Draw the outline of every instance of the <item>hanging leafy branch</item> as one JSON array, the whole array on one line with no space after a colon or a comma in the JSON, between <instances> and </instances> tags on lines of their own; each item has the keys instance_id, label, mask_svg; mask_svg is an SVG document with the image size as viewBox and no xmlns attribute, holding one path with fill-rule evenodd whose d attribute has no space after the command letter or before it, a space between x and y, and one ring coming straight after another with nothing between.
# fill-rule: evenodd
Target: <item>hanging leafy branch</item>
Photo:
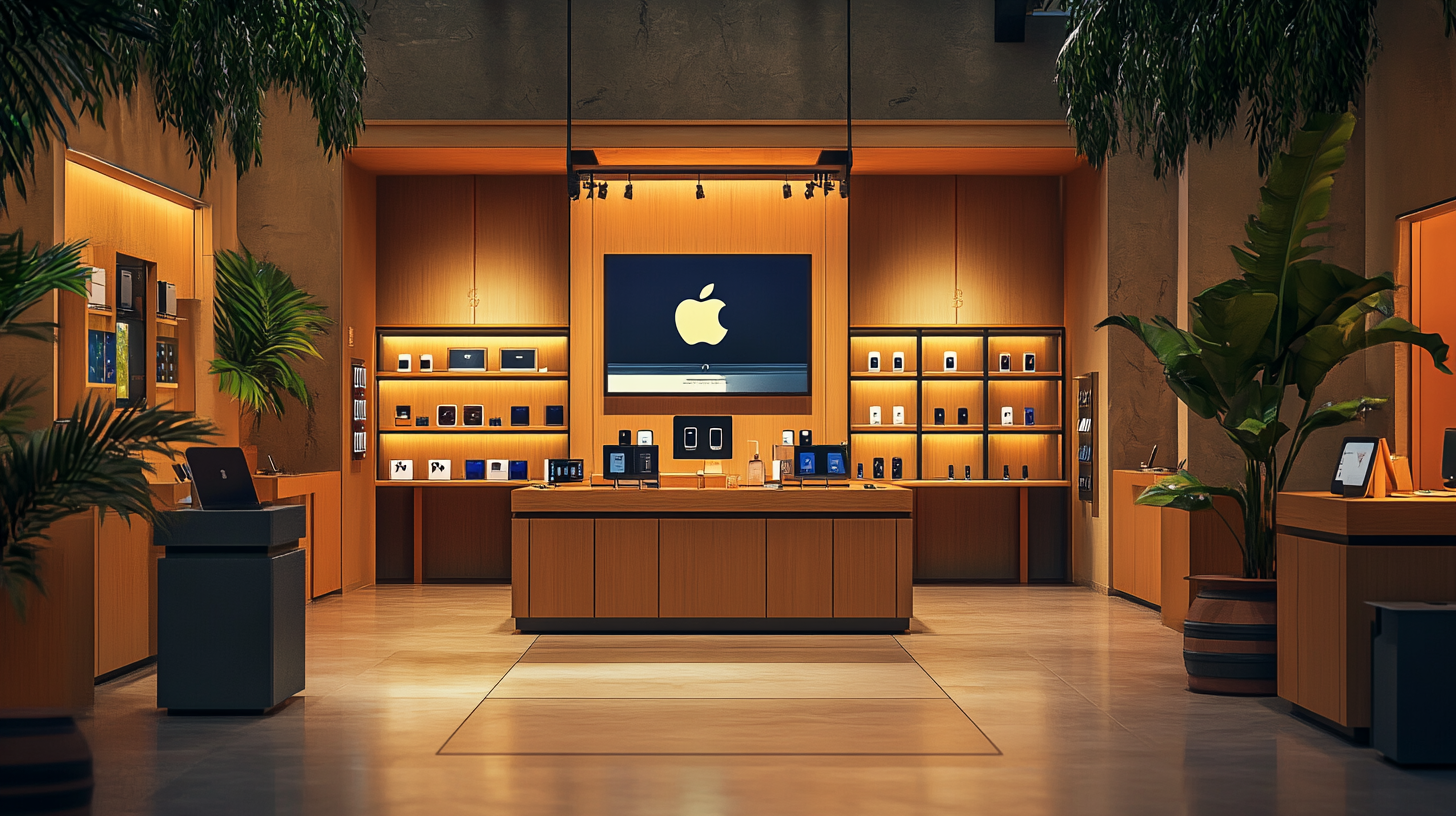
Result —
<instances>
[{"instance_id":1,"label":"hanging leafy branch","mask_svg":"<svg viewBox=\"0 0 1456 816\"><path fill-rule=\"evenodd\" d=\"M1315 114L1345 111L1359 99L1378 48L1375 14L1377 0L1066 0L1069 33L1057 61L1057 84L1080 152L1096 167L1125 148L1151 159L1155 177L1179 172L1190 144L1207 144L1227 136L1236 126L1241 108L1247 102L1244 137L1258 148L1260 174L1267 173L1276 154L1288 145L1298 123ZM1456 0L1440 0L1448 37L1456 26ZM1436 0L1399 0L1432 3Z\"/></svg>"},{"instance_id":2,"label":"hanging leafy branch","mask_svg":"<svg viewBox=\"0 0 1456 816\"><path fill-rule=\"evenodd\" d=\"M0 212L8 207L4 183L11 183L23 200L38 150L49 149L53 141L68 146L70 131L86 116L103 125L104 104L112 97L129 97L143 73L154 92L158 120L180 132L204 185L216 166L219 141L225 140L241 175L261 162L262 104L268 90L276 90L308 100L318 124L318 141L329 157L354 145L363 123L362 93L367 79L361 40L368 16L351 0L161 0L145 4L135 0L0 0Z\"/></svg>"}]
</instances>

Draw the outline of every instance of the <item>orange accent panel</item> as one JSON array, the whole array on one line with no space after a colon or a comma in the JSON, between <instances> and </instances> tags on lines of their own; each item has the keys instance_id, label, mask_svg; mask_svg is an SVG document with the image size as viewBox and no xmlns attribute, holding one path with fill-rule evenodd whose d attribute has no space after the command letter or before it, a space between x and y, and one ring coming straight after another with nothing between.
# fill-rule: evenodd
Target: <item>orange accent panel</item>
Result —
<instances>
[{"instance_id":1,"label":"orange accent panel","mask_svg":"<svg viewBox=\"0 0 1456 816\"><path fill-rule=\"evenodd\" d=\"M1424 332L1436 332L1449 340L1456 336L1456 277L1449 273L1456 260L1456 212L1450 212L1415 223L1412 230L1412 319ZM1436 371L1428 352L1412 347L1411 373L1412 381L1412 436L1411 453L1415 487L1421 489L1440 489L1443 483L1440 472L1444 429L1456 426L1456 378Z\"/></svg>"}]
</instances>

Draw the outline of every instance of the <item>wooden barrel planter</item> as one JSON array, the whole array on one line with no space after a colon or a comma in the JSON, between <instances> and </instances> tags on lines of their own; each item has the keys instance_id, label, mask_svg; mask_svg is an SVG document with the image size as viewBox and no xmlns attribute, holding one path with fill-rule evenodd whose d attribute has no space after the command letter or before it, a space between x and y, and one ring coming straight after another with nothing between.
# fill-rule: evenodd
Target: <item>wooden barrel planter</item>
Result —
<instances>
[{"instance_id":1,"label":"wooden barrel planter","mask_svg":"<svg viewBox=\"0 0 1456 816\"><path fill-rule=\"evenodd\" d=\"M93 789L92 758L87 742L68 712L48 709L0 709L0 814L57 814L67 816L90 814Z\"/></svg>"},{"instance_id":2,"label":"wooden barrel planter","mask_svg":"<svg viewBox=\"0 0 1456 816\"><path fill-rule=\"evenodd\" d=\"M1276 581L1271 579L1251 579L1206 575L1188 577L1199 584L1199 593L1189 608L1184 626L1184 659L1190 691L1213 694L1270 696L1277 693L1277 629Z\"/></svg>"}]
</instances>

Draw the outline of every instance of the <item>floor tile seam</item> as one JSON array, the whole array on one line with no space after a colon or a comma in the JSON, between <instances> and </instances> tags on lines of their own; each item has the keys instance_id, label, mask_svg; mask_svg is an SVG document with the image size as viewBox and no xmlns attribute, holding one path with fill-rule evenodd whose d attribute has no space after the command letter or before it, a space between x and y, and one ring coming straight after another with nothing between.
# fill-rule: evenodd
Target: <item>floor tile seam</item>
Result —
<instances>
[{"instance_id":1,"label":"floor tile seam","mask_svg":"<svg viewBox=\"0 0 1456 816\"><path fill-rule=\"evenodd\" d=\"M966 719L996 751L996 755L1004 755L999 746L965 710L957 700L946 692L939 682L915 657L900 641L900 635L891 635L893 640L931 681L945 698L951 702L962 714Z\"/></svg>"},{"instance_id":2,"label":"floor tile seam","mask_svg":"<svg viewBox=\"0 0 1456 816\"><path fill-rule=\"evenodd\" d=\"M469 713L457 725L436 751L436 755L440 755L444 748L458 733L476 712L490 695L510 673L535 643L540 635L536 635L512 664L496 681Z\"/></svg>"},{"instance_id":3,"label":"floor tile seam","mask_svg":"<svg viewBox=\"0 0 1456 816\"><path fill-rule=\"evenodd\" d=\"M536 697L532 696L488 697L480 703L488 701L560 701L583 702L619 701L636 701L640 702L697 700L708 701L767 701L778 700L835 702L858 701L925 700L938 700L945 699L955 704L954 700L942 692L942 696L844 697L735 697L713 696L706 697L688 696L658 697Z\"/></svg>"},{"instance_id":4,"label":"floor tile seam","mask_svg":"<svg viewBox=\"0 0 1456 816\"><path fill-rule=\"evenodd\" d=\"M552 757L627 757L636 756L645 757L658 756L673 757L677 756L772 757L844 757L863 758L886 757L982 757L1005 756L998 751L994 752L878 752L868 753L844 752L615 752L440 752L438 756L529 756Z\"/></svg>"},{"instance_id":5,"label":"floor tile seam","mask_svg":"<svg viewBox=\"0 0 1456 816\"><path fill-rule=\"evenodd\" d=\"M1121 729L1136 739L1147 748L1153 749L1158 748L1139 734L1120 721L1117 717L1089 697L1079 688L1064 678L1039 657L1027 652L1027 656L1041 665L1056 678Z\"/></svg>"}]
</instances>

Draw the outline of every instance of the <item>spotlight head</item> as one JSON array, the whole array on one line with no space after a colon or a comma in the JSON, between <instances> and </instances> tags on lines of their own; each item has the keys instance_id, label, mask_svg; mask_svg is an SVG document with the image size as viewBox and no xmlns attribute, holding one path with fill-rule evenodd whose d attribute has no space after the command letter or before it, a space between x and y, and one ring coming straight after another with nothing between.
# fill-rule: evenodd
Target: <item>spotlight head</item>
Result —
<instances>
[{"instance_id":1,"label":"spotlight head","mask_svg":"<svg viewBox=\"0 0 1456 816\"><path fill-rule=\"evenodd\" d=\"M627 200L632 200L633 196L633 187L632 183L628 182L625 186L623 193L623 197Z\"/></svg>"},{"instance_id":2,"label":"spotlight head","mask_svg":"<svg viewBox=\"0 0 1456 816\"><path fill-rule=\"evenodd\" d=\"M704 189L701 183L696 184L696 190L695 195L696 199L701 200L705 198L705 194Z\"/></svg>"},{"instance_id":3,"label":"spotlight head","mask_svg":"<svg viewBox=\"0 0 1456 816\"><path fill-rule=\"evenodd\" d=\"M792 197L792 193L790 184L786 181L783 187L783 198L788 199Z\"/></svg>"},{"instance_id":4,"label":"spotlight head","mask_svg":"<svg viewBox=\"0 0 1456 816\"><path fill-rule=\"evenodd\" d=\"M839 191L841 198L849 198L849 179L846 177L839 182Z\"/></svg>"},{"instance_id":5,"label":"spotlight head","mask_svg":"<svg viewBox=\"0 0 1456 816\"><path fill-rule=\"evenodd\" d=\"M826 194L834 191L835 187L834 182L826 178L822 184L824 191Z\"/></svg>"},{"instance_id":6,"label":"spotlight head","mask_svg":"<svg viewBox=\"0 0 1456 816\"><path fill-rule=\"evenodd\" d=\"M578 173L572 172L568 174L568 190L570 200L574 201L579 200L580 195L581 181Z\"/></svg>"},{"instance_id":7,"label":"spotlight head","mask_svg":"<svg viewBox=\"0 0 1456 816\"><path fill-rule=\"evenodd\" d=\"M814 194L814 182L806 182L804 194L805 199L812 199Z\"/></svg>"},{"instance_id":8,"label":"spotlight head","mask_svg":"<svg viewBox=\"0 0 1456 816\"><path fill-rule=\"evenodd\" d=\"M605 199L608 193L608 186L607 182L601 182L598 186L598 198Z\"/></svg>"},{"instance_id":9,"label":"spotlight head","mask_svg":"<svg viewBox=\"0 0 1456 816\"><path fill-rule=\"evenodd\" d=\"M587 192L586 198L589 200L595 198L596 186L594 183L588 182L585 185Z\"/></svg>"}]
</instances>

